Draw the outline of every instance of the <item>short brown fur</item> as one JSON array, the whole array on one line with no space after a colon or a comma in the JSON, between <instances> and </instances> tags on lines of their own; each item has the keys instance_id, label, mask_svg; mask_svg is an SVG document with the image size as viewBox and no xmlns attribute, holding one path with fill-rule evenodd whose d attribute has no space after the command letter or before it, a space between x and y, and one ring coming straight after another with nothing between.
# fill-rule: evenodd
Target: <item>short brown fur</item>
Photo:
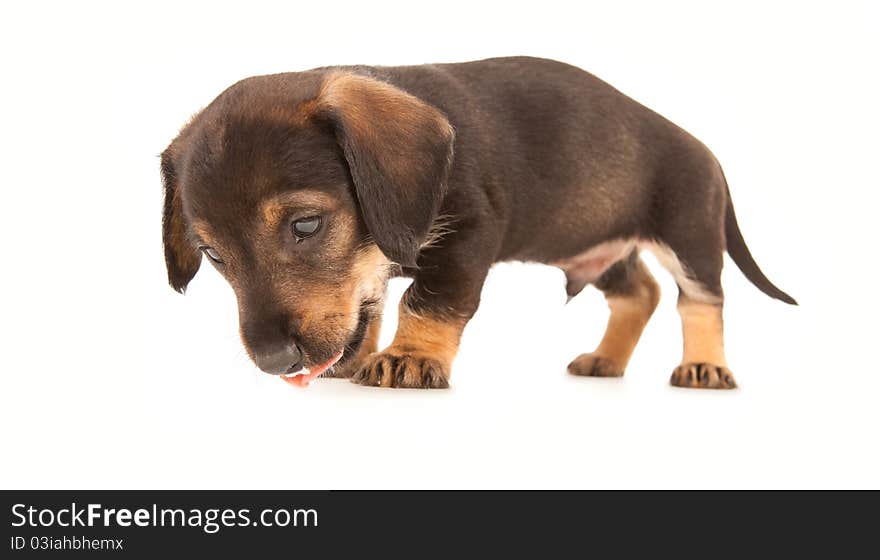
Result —
<instances>
[{"instance_id":1,"label":"short brown fur","mask_svg":"<svg viewBox=\"0 0 880 560\"><path fill-rule=\"evenodd\" d=\"M169 283L182 292L200 267L202 250L236 292L244 347L262 370L282 376L334 362L327 375L349 375L368 386L446 388L463 328L478 309L484 280L494 262L515 260L549 264L565 271L569 298L592 282L605 293L611 312L606 333L595 352L578 357L570 368L574 374L621 376L657 303L658 289L638 257L638 247L655 247L679 284L685 355L671 380L675 386L734 388L723 350L721 268L725 249L750 281L770 296L792 304L794 300L770 282L755 263L739 230L726 179L712 152L690 134L585 71L559 62L525 56L462 63L398 67L347 66L247 78L228 88L186 125L161 156L164 191L163 234ZM389 349L376 352L387 279L399 275L413 278L402 299L399 329Z\"/></svg>"}]
</instances>

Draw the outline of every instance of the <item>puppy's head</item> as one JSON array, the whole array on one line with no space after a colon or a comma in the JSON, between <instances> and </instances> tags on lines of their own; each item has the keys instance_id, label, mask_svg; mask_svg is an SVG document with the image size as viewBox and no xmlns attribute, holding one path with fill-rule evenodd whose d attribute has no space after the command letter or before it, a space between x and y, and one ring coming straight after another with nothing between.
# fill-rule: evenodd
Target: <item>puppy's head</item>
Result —
<instances>
[{"instance_id":1,"label":"puppy's head","mask_svg":"<svg viewBox=\"0 0 880 560\"><path fill-rule=\"evenodd\" d=\"M384 82L349 72L314 72L250 78L232 86L196 116L162 154L161 169L165 190L163 233L168 278L173 288L182 292L196 273L204 256L229 281L238 299L241 337L249 354L260 368L271 374L292 374L304 368L323 369L354 354L363 338L375 304L382 298L389 271L396 265L416 267L419 248L429 232L443 198L452 155L453 132L446 118L435 108Z\"/></svg>"}]
</instances>

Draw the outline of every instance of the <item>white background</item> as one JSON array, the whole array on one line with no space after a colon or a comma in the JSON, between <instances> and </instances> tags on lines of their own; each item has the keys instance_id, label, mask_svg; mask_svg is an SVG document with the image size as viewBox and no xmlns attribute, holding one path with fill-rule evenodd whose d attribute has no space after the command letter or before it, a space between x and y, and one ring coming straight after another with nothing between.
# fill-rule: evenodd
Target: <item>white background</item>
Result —
<instances>
[{"instance_id":1,"label":"white background","mask_svg":"<svg viewBox=\"0 0 880 560\"><path fill-rule=\"evenodd\" d=\"M4 5L0 14L2 151L2 335L0 407L0 487L284 488L615 487L878 487L880 482L877 335L877 260L874 254L878 208L878 11L870 3L553 2L332 2L142 3ZM665 294L623 380L573 378L564 373L568 360L596 345L608 316L601 295L591 287L567 307L560 271L522 263L498 265L486 284L482 307L466 331L448 392L370 390L341 380L320 381L301 391L257 371L240 348L234 295L212 268L204 265L184 298L166 285L160 230L161 196L157 157L185 120L231 83L249 75L349 63L392 64L457 61L516 54L552 57L580 66L681 125L709 145L725 167L744 235L767 276L801 301L799 309L769 299L749 284L728 259L724 275L728 358L742 388L732 392L684 391L667 385L681 345L673 282L650 260ZM382 338L389 342L395 324L394 302L406 285L394 282Z\"/></svg>"}]
</instances>

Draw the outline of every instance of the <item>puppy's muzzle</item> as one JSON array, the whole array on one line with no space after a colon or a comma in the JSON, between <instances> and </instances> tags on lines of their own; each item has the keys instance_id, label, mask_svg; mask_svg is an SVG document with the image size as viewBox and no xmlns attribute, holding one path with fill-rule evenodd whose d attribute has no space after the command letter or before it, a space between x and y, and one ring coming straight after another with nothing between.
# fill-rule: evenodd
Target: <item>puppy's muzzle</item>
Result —
<instances>
[{"instance_id":1,"label":"puppy's muzzle","mask_svg":"<svg viewBox=\"0 0 880 560\"><path fill-rule=\"evenodd\" d=\"M303 368L303 354L300 348L294 343L291 342L277 348L257 353L255 353L255 363L262 371L274 375L281 375L296 372Z\"/></svg>"}]
</instances>

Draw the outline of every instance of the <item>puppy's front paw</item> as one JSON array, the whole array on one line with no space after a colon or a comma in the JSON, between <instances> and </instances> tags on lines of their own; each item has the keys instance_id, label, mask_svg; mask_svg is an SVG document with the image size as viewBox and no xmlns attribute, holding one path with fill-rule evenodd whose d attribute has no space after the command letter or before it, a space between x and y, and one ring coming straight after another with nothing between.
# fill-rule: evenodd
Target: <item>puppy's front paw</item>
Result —
<instances>
[{"instance_id":1,"label":"puppy's front paw","mask_svg":"<svg viewBox=\"0 0 880 560\"><path fill-rule=\"evenodd\" d=\"M673 371L670 382L673 386L689 388L728 389L733 389L737 387L736 382L732 374L727 368L706 363L690 363L680 365Z\"/></svg>"},{"instance_id":2,"label":"puppy's front paw","mask_svg":"<svg viewBox=\"0 0 880 560\"><path fill-rule=\"evenodd\" d=\"M370 355L360 363L359 367L351 377L351 381L362 385L401 388L448 388L449 366L432 358L407 354L399 354L392 351L386 351Z\"/></svg>"},{"instance_id":3,"label":"puppy's front paw","mask_svg":"<svg viewBox=\"0 0 880 560\"><path fill-rule=\"evenodd\" d=\"M567 366L570 374L581 376L606 377L621 377L624 373L624 369L616 364L614 361L594 353L587 353L579 356Z\"/></svg>"}]
</instances>

